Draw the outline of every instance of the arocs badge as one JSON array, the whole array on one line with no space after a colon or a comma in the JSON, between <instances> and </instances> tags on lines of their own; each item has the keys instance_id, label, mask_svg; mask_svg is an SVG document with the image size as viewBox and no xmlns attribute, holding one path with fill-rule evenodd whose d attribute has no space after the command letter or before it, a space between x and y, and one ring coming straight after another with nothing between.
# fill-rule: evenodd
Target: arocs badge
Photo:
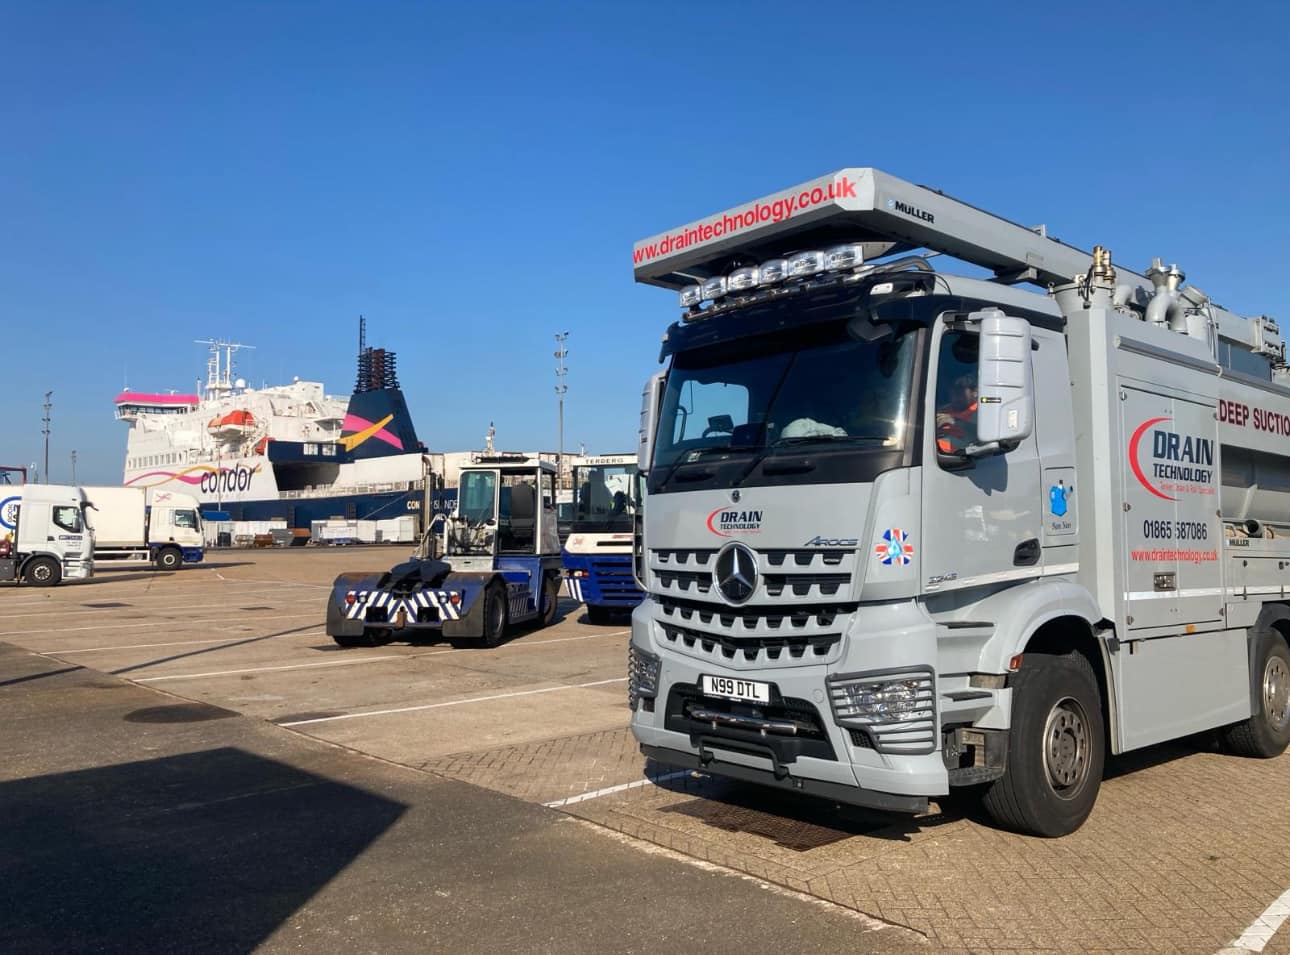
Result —
<instances>
[{"instance_id":1,"label":"arocs badge","mask_svg":"<svg viewBox=\"0 0 1290 955\"><path fill-rule=\"evenodd\" d=\"M908 542L908 534L897 528L890 528L882 533L882 542L875 546L875 556L881 564L889 566L895 565L902 566L911 564L914 552L914 546Z\"/></svg>"}]
</instances>

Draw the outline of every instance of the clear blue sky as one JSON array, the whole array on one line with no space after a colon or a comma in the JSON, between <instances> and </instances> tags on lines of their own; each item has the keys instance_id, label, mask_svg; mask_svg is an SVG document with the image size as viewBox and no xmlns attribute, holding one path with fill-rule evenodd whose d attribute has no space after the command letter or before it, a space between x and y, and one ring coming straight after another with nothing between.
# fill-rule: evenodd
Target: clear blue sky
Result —
<instances>
[{"instance_id":1,"label":"clear blue sky","mask_svg":"<svg viewBox=\"0 0 1290 955\"><path fill-rule=\"evenodd\" d=\"M228 337L255 345L238 370L254 384L314 377L342 395L352 387L357 314L368 316L371 340L399 351L401 375L421 438L437 451L478 447L491 418L505 447L556 445L553 332L570 331L565 446L603 453L632 447L642 380L654 370L659 335L677 313L671 293L631 283L632 241L846 165L876 165L1088 247L1100 241L1137 269L1159 253L1230 309L1290 318L1290 3L1089 5L887 4L696 3L20 3L0 2L0 330L5 358L0 464L39 461L42 393L54 390L51 478L68 481L73 447L82 483L120 481L125 427L111 418L119 388L191 390L206 357L193 338Z\"/></svg>"}]
</instances>

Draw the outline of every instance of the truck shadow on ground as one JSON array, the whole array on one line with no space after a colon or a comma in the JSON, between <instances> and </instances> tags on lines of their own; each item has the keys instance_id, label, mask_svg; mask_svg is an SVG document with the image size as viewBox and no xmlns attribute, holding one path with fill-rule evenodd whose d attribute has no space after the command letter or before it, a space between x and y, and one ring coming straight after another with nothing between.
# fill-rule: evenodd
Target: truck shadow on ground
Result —
<instances>
[{"instance_id":1,"label":"truck shadow on ground","mask_svg":"<svg viewBox=\"0 0 1290 955\"><path fill-rule=\"evenodd\" d=\"M684 816L725 832L742 832L765 838L793 851L805 852L858 836L887 840L909 841L914 834L962 818L961 813L941 811L913 817L839 804L829 800L779 791L769 787L692 773L677 775L676 768L650 762L646 772L660 788L691 798L660 808L660 812Z\"/></svg>"},{"instance_id":2,"label":"truck shadow on ground","mask_svg":"<svg viewBox=\"0 0 1290 955\"><path fill-rule=\"evenodd\" d=\"M981 803L984 787L960 789L934 803L932 812L918 816L907 816L843 805L828 800L779 791L773 788L698 774L683 774L677 768L649 762L646 771L658 787L691 798L660 808L663 813L684 816L725 832L742 832L766 838L789 850L805 852L858 836L907 842L920 833L963 820L992 828L996 826ZM1103 780L1108 781L1201 753L1221 752L1213 733L1206 733L1108 758Z\"/></svg>"},{"instance_id":3,"label":"truck shadow on ground","mask_svg":"<svg viewBox=\"0 0 1290 955\"><path fill-rule=\"evenodd\" d=\"M0 805L5 806L5 824L0 829L0 883L6 885L6 915L0 927L0 949L7 951L151 951L220 952L251 951L402 817L406 805L234 748L220 748L170 757L0 783Z\"/></svg>"}]
</instances>

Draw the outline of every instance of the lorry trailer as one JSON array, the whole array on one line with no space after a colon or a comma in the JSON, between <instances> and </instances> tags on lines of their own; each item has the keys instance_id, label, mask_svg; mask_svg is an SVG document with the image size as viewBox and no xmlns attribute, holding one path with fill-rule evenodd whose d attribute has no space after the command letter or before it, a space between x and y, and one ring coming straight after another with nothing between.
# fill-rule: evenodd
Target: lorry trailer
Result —
<instances>
[{"instance_id":1,"label":"lorry trailer","mask_svg":"<svg viewBox=\"0 0 1290 955\"><path fill-rule=\"evenodd\" d=\"M572 461L573 491L573 511L569 537L563 543L563 563L568 596L585 605L589 620L594 624L606 623L615 612L631 611L644 596L636 583L633 567L633 544L641 499L636 454L580 456Z\"/></svg>"},{"instance_id":2,"label":"lorry trailer","mask_svg":"<svg viewBox=\"0 0 1290 955\"><path fill-rule=\"evenodd\" d=\"M110 563L134 564L151 563L159 569L176 570L186 563L199 563L204 557L204 535L198 502L194 497L180 492L128 487L104 486L84 488L92 506L87 513L95 535L95 558L102 565Z\"/></svg>"},{"instance_id":3,"label":"lorry trailer","mask_svg":"<svg viewBox=\"0 0 1290 955\"><path fill-rule=\"evenodd\" d=\"M555 619L559 598L560 549L557 531L554 464L520 455L483 455L461 470L455 507L450 517L441 522L440 537L429 527L413 557L389 570L341 574L335 580L326 605L326 631L340 646L368 646L397 637L408 639L437 636L478 640L491 647L500 643L511 625L529 621L545 627ZM435 482L427 479L425 494L430 497Z\"/></svg>"},{"instance_id":4,"label":"lorry trailer","mask_svg":"<svg viewBox=\"0 0 1290 955\"><path fill-rule=\"evenodd\" d=\"M21 582L36 586L54 586L65 580L89 579L94 569L94 534L86 519L88 502L82 487L25 483L21 487L0 491L0 581Z\"/></svg>"},{"instance_id":5,"label":"lorry trailer","mask_svg":"<svg viewBox=\"0 0 1290 955\"><path fill-rule=\"evenodd\" d=\"M1075 831L1093 809L1106 755L1213 730L1229 752L1265 758L1283 752L1290 736L1290 375L1277 322L1229 312L1158 259L1141 275L1115 264L1106 248L1086 253L1046 234L871 168L849 168L636 243L635 279L679 293L681 313L665 332L660 363L643 390L639 456L650 496L640 544L647 599L634 612L629 658L630 725L644 753L658 761L842 802L916 814L957 787L972 787L999 826L1048 837ZM955 259L986 275L970 278L932 264Z\"/></svg>"}]
</instances>

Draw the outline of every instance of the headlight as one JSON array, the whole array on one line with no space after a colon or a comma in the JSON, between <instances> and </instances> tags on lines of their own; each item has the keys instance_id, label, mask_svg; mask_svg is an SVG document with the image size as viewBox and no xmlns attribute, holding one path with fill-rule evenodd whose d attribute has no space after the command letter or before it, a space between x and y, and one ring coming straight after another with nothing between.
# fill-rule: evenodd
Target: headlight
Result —
<instances>
[{"instance_id":1,"label":"headlight","mask_svg":"<svg viewBox=\"0 0 1290 955\"><path fill-rule=\"evenodd\" d=\"M660 657L636 647L633 643L628 642L628 696L629 708L634 712L639 698L656 698L661 667Z\"/></svg>"}]
</instances>

